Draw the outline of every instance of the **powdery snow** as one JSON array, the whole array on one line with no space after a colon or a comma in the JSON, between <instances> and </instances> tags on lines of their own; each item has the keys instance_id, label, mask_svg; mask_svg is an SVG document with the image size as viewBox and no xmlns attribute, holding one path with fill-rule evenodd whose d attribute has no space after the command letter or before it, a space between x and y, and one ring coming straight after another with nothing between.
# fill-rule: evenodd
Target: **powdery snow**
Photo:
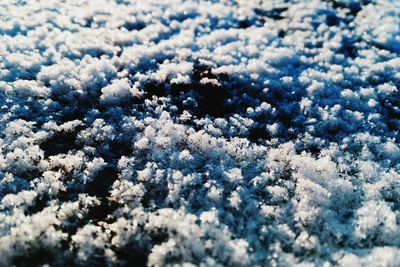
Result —
<instances>
[{"instance_id":1,"label":"powdery snow","mask_svg":"<svg viewBox=\"0 0 400 267\"><path fill-rule=\"evenodd\" d=\"M0 266L189 266L397 266L400 261L400 58L400 3L395 0L364 0L184 1L72 0L65 1L1 0L0 5Z\"/></svg>"}]
</instances>

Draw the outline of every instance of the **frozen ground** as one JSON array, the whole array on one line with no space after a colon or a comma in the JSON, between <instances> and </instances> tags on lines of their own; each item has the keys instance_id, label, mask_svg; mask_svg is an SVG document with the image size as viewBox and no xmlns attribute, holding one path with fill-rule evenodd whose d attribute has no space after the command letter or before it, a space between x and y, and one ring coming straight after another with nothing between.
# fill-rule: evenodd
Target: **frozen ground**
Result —
<instances>
[{"instance_id":1,"label":"frozen ground","mask_svg":"<svg viewBox=\"0 0 400 267\"><path fill-rule=\"evenodd\" d=\"M0 0L0 266L75 266L162 266L174 264L192 266L398 266L400 259L400 135L400 2L396 0L213 1L41 0Z\"/></svg>"}]
</instances>

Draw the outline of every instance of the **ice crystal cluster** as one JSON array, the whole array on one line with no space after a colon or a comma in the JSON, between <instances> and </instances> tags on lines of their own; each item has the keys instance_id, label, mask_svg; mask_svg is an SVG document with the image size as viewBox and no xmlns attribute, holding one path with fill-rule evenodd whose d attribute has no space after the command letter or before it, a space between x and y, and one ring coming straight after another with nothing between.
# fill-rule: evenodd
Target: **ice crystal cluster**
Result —
<instances>
[{"instance_id":1,"label":"ice crystal cluster","mask_svg":"<svg viewBox=\"0 0 400 267\"><path fill-rule=\"evenodd\" d=\"M219 1L147 0L0 0L0 266L348 266L399 266L400 256L400 2L396 0L223 0Z\"/></svg>"}]
</instances>

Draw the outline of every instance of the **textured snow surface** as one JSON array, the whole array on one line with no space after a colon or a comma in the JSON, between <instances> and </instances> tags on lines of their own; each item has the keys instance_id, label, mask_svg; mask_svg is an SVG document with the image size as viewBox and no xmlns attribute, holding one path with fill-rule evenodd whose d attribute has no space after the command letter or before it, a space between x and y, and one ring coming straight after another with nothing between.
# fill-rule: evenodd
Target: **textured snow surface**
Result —
<instances>
[{"instance_id":1,"label":"textured snow surface","mask_svg":"<svg viewBox=\"0 0 400 267\"><path fill-rule=\"evenodd\" d=\"M145 266L183 265L187 266L398 266L400 259L400 2L396 0L327 0L211 1L1 0L0 5L0 266Z\"/></svg>"}]
</instances>

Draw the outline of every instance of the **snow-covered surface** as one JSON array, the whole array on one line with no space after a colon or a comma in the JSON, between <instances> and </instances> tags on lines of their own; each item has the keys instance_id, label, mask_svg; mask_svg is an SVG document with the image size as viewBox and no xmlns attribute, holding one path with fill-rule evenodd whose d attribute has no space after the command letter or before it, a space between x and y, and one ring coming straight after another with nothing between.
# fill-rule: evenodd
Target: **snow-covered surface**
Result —
<instances>
[{"instance_id":1,"label":"snow-covered surface","mask_svg":"<svg viewBox=\"0 0 400 267\"><path fill-rule=\"evenodd\" d=\"M400 261L400 92L400 2L396 0L225 1L29 0L0 0L0 266L33 266L45 264L52 266L143 266L177 265L191 266L397 266Z\"/></svg>"}]
</instances>

